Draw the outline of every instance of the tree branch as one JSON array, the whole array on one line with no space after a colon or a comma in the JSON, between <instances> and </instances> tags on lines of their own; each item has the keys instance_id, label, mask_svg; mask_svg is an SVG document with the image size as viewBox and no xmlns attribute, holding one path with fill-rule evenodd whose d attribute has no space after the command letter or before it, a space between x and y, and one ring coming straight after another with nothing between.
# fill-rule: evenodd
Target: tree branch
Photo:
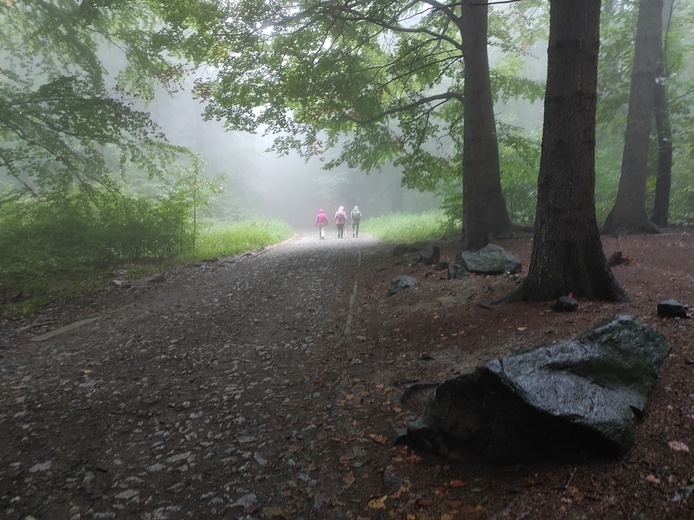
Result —
<instances>
[{"instance_id":1,"label":"tree branch","mask_svg":"<svg viewBox=\"0 0 694 520\"><path fill-rule=\"evenodd\" d=\"M357 124L364 125L372 123L383 119L391 115L407 111L433 102L440 101L441 104L451 100L457 100L462 104L464 100L463 95L453 92L447 92L437 95L427 96L413 102L388 109L368 119L361 119L355 118L345 113L344 115L346 119Z\"/></svg>"}]
</instances>

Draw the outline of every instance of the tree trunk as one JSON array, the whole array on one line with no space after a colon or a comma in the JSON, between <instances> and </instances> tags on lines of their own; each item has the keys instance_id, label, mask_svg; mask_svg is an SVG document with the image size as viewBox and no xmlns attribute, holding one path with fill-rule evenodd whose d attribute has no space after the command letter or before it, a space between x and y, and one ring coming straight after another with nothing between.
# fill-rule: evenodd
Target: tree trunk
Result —
<instances>
[{"instance_id":1,"label":"tree trunk","mask_svg":"<svg viewBox=\"0 0 694 520\"><path fill-rule=\"evenodd\" d=\"M544 301L571 294L575 297L625 301L626 296L606 264L595 213L595 123L599 37L600 0L552 0L550 8L550 30L541 162L538 183L538 199L533 247L529 272L520 289L508 297L509 301L524 299L530 301Z\"/></svg>"},{"instance_id":2,"label":"tree trunk","mask_svg":"<svg viewBox=\"0 0 694 520\"><path fill-rule=\"evenodd\" d=\"M671 179L672 157L672 137L668 106L667 88L665 82L666 74L664 66L664 59L661 40L660 62L658 68L655 86L655 117L658 140L658 161L654 203L651 221L656 225L662 228L668 226Z\"/></svg>"},{"instance_id":3,"label":"tree trunk","mask_svg":"<svg viewBox=\"0 0 694 520\"><path fill-rule=\"evenodd\" d=\"M658 230L648 218L646 211L646 188L648 173L648 161L651 121L654 110L655 80L658 61L658 51L662 46L662 22L663 0L640 0L628 112L620 180L615 204L607 218L603 229L603 233L622 233L657 232Z\"/></svg>"},{"instance_id":4,"label":"tree trunk","mask_svg":"<svg viewBox=\"0 0 694 520\"><path fill-rule=\"evenodd\" d=\"M513 233L513 229L501 188L499 155L489 69L487 37L488 7L477 0L465 0L462 4L462 13L459 27L464 49L464 134L463 157L463 249L468 250L480 249L489 243L492 236L507 236Z\"/></svg>"}]
</instances>

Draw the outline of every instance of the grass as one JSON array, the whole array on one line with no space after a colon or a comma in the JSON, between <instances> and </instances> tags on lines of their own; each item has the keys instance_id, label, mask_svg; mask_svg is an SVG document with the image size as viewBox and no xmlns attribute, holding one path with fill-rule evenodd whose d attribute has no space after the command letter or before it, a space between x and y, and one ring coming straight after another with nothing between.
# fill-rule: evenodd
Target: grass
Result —
<instances>
[{"instance_id":1,"label":"grass","mask_svg":"<svg viewBox=\"0 0 694 520\"><path fill-rule=\"evenodd\" d=\"M136 262L125 262L118 265L88 265L72 260L68 253L62 261L59 250L50 255L43 251L44 261L39 261L39 250L30 255L28 250L24 252L34 260L19 262L17 257L11 262L0 265L0 315L11 316L27 315L54 301L83 295L108 286L113 278L113 271L118 268L127 269L129 279L142 277L173 265L230 256L263 248L290 238L293 232L289 225L280 220L256 220L218 223L210 224L198 234L194 250L173 258L159 259L148 259ZM365 220L360 229L386 242L415 243L438 239L445 236L445 219L443 211L431 211L420 214L407 214L397 213Z\"/></svg>"},{"instance_id":2,"label":"grass","mask_svg":"<svg viewBox=\"0 0 694 520\"><path fill-rule=\"evenodd\" d=\"M55 252L48 260L40 261L37 252L24 251L32 259L20 262L22 253L16 250L11 260L8 256L0 259L0 316L12 317L30 315L51 302L83 295L104 288L114 279L113 271L118 268L128 270L127 279L140 278L174 265L234 255L262 248L282 241L292 236L292 230L285 222L277 220L262 220L212 224L199 234L194 251L173 258L153 259L122 263L118 265L91 265L74 261L68 253L61 261L60 250Z\"/></svg>"},{"instance_id":3,"label":"grass","mask_svg":"<svg viewBox=\"0 0 694 520\"><path fill-rule=\"evenodd\" d=\"M284 240L292 236L292 230L285 222L278 220L265 220L261 221L242 221L213 224L201 232L196 241L195 251L184 256L181 260L194 261L231 256L244 252L258 249Z\"/></svg>"},{"instance_id":4,"label":"grass","mask_svg":"<svg viewBox=\"0 0 694 520\"><path fill-rule=\"evenodd\" d=\"M414 243L439 239L446 235L445 217L443 212L438 210L417 214L411 214L395 213L380 217L370 218L362 223L361 229L379 239L387 242Z\"/></svg>"}]
</instances>

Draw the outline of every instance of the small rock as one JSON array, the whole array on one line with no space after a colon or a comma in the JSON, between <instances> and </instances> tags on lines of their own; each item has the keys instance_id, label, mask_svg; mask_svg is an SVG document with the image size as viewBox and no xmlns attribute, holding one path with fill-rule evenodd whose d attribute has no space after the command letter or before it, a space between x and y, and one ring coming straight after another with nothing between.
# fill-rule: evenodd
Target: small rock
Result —
<instances>
[{"instance_id":1,"label":"small rock","mask_svg":"<svg viewBox=\"0 0 694 520\"><path fill-rule=\"evenodd\" d=\"M673 299L668 299L658 303L657 308L657 315L661 318L688 318L687 313L688 307Z\"/></svg>"},{"instance_id":2,"label":"small rock","mask_svg":"<svg viewBox=\"0 0 694 520\"><path fill-rule=\"evenodd\" d=\"M46 461L48 462L40 463L36 464L29 469L29 472L32 473L47 471L51 469L52 463L51 461Z\"/></svg>"},{"instance_id":3,"label":"small rock","mask_svg":"<svg viewBox=\"0 0 694 520\"><path fill-rule=\"evenodd\" d=\"M239 507L243 507L245 509L250 507L257 502L257 497L254 493L250 493L243 496L231 504L231 508Z\"/></svg>"},{"instance_id":4,"label":"small rock","mask_svg":"<svg viewBox=\"0 0 694 520\"><path fill-rule=\"evenodd\" d=\"M448 274L448 280L462 278L468 276L468 272L459 264L454 263L447 266Z\"/></svg>"},{"instance_id":5,"label":"small rock","mask_svg":"<svg viewBox=\"0 0 694 520\"><path fill-rule=\"evenodd\" d=\"M392 280L392 282L387 294L389 297L405 289L412 287L417 284L417 280L415 278L405 275L401 275Z\"/></svg>"},{"instance_id":6,"label":"small rock","mask_svg":"<svg viewBox=\"0 0 694 520\"><path fill-rule=\"evenodd\" d=\"M572 312L578 310L578 301L571 296L562 296L553 303L552 309L557 312Z\"/></svg>"},{"instance_id":7,"label":"small rock","mask_svg":"<svg viewBox=\"0 0 694 520\"><path fill-rule=\"evenodd\" d=\"M419 256L416 263L422 263L428 265L434 265L438 263L440 259L440 251L439 247L435 245L429 244L424 247L419 253Z\"/></svg>"},{"instance_id":8,"label":"small rock","mask_svg":"<svg viewBox=\"0 0 694 520\"><path fill-rule=\"evenodd\" d=\"M388 490L395 491L405 487L404 481L398 477L392 472L386 469L383 473L383 482L385 486Z\"/></svg>"},{"instance_id":9,"label":"small rock","mask_svg":"<svg viewBox=\"0 0 694 520\"><path fill-rule=\"evenodd\" d=\"M522 264L514 255L496 244L489 244L483 248L476 251L463 251L456 256L456 263L460 264L466 270L471 273L494 275L506 273L513 274L519 273L522 269Z\"/></svg>"}]
</instances>

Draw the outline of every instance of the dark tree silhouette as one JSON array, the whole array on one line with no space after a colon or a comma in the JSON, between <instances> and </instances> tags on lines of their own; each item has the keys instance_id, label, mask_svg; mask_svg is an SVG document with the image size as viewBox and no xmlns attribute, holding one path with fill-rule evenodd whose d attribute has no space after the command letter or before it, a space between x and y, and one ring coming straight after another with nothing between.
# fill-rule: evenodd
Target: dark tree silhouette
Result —
<instances>
[{"instance_id":1,"label":"dark tree silhouette","mask_svg":"<svg viewBox=\"0 0 694 520\"><path fill-rule=\"evenodd\" d=\"M535 234L529 272L519 290L509 296L508 300L544 301L568 294L578 297L624 301L626 296L607 266L601 243L595 212L594 188L595 184L595 135L597 75L599 40L600 0L577 2L573 0L552 0L550 10L550 28L542 152L539 176Z\"/></svg>"}]
</instances>

